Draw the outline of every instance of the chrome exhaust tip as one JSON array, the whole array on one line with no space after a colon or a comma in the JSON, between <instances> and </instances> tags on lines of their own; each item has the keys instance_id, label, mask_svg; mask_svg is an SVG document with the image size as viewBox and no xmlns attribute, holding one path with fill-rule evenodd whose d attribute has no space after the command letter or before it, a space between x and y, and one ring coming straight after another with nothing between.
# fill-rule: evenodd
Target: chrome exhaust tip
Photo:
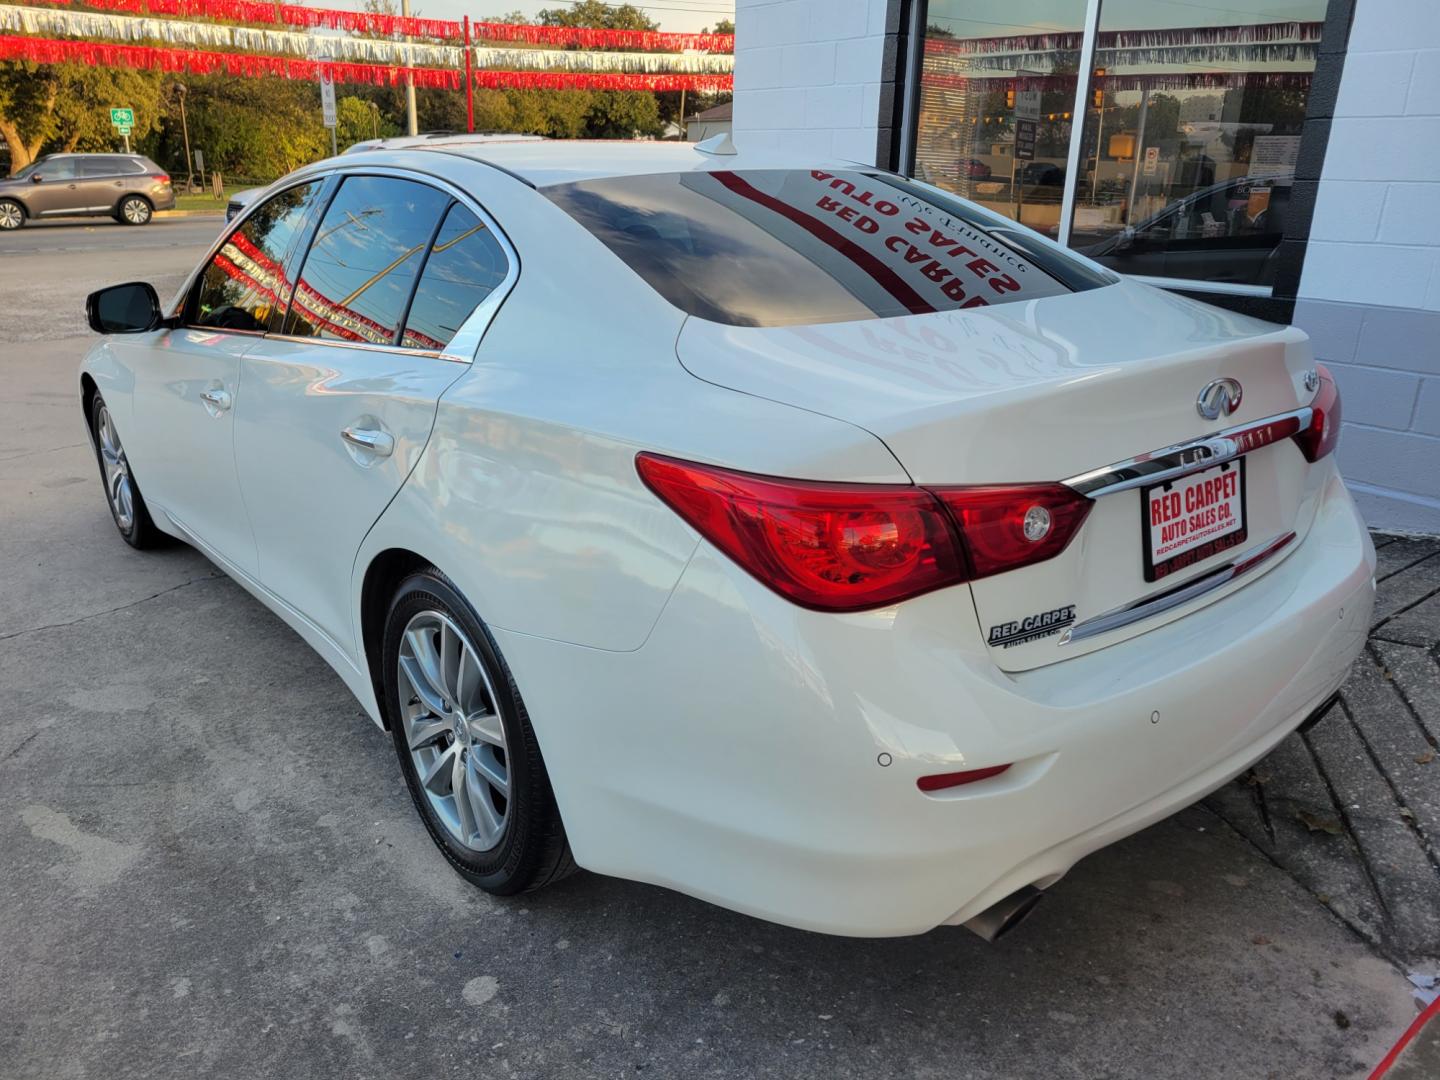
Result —
<instances>
[{"instance_id":1,"label":"chrome exhaust tip","mask_svg":"<svg viewBox=\"0 0 1440 1080\"><path fill-rule=\"evenodd\" d=\"M961 924L988 942L994 942L1015 928L1028 916L1043 897L1043 893L1033 886L1027 885Z\"/></svg>"}]
</instances>

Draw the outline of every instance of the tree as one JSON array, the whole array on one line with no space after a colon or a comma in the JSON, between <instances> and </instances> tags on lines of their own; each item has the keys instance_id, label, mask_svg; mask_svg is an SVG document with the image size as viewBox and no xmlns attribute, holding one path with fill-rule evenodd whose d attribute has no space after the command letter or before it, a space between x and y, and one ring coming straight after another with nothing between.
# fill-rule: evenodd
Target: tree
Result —
<instances>
[{"instance_id":1,"label":"tree","mask_svg":"<svg viewBox=\"0 0 1440 1080\"><path fill-rule=\"evenodd\" d=\"M702 32L708 33L721 34L729 34L733 35L735 32L735 25L733 20L729 19L722 19L717 21L713 27L707 28Z\"/></svg>"},{"instance_id":2,"label":"tree","mask_svg":"<svg viewBox=\"0 0 1440 1080\"><path fill-rule=\"evenodd\" d=\"M639 9L628 3L614 6L595 0L584 0L568 8L546 9L539 11L536 22L541 25L629 30L652 31L659 29L659 24L648 17Z\"/></svg>"},{"instance_id":3,"label":"tree","mask_svg":"<svg viewBox=\"0 0 1440 1080\"><path fill-rule=\"evenodd\" d=\"M376 104L352 95L348 95L338 99L336 107L337 128L336 133L337 145L342 148L373 138L385 138L399 134L400 127L387 117L382 116Z\"/></svg>"},{"instance_id":4,"label":"tree","mask_svg":"<svg viewBox=\"0 0 1440 1080\"><path fill-rule=\"evenodd\" d=\"M11 171L24 167L45 152L119 149L119 138L109 120L110 107L131 107L136 114L131 141L138 141L157 129L162 117L161 95L162 75L153 72L87 66L80 64L38 65L23 61L0 62L0 134L9 150Z\"/></svg>"}]
</instances>

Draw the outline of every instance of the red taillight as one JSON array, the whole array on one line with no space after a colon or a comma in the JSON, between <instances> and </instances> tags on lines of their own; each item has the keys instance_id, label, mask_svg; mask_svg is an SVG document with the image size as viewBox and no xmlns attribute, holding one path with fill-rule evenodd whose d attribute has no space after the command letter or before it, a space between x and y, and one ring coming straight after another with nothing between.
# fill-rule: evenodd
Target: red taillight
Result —
<instances>
[{"instance_id":1,"label":"red taillight","mask_svg":"<svg viewBox=\"0 0 1440 1080\"><path fill-rule=\"evenodd\" d=\"M968 487L934 489L959 525L969 556L974 579L1049 559L1064 550L1087 516L1094 502L1062 484Z\"/></svg>"},{"instance_id":2,"label":"red taillight","mask_svg":"<svg viewBox=\"0 0 1440 1080\"><path fill-rule=\"evenodd\" d=\"M921 791L930 792L960 786L1002 774L1012 766L1007 764L957 772L924 776L917 779L917 786Z\"/></svg>"},{"instance_id":3,"label":"red taillight","mask_svg":"<svg viewBox=\"0 0 1440 1080\"><path fill-rule=\"evenodd\" d=\"M1311 404L1312 418L1308 427L1293 437L1307 460L1313 463L1323 458L1334 450L1339 440L1342 418L1341 399L1332 374L1324 365L1316 364L1316 370L1320 377L1320 385Z\"/></svg>"},{"instance_id":4,"label":"red taillight","mask_svg":"<svg viewBox=\"0 0 1440 1080\"><path fill-rule=\"evenodd\" d=\"M171 177L167 174L162 173L160 174L152 174L151 179L161 184L171 184Z\"/></svg>"},{"instance_id":5,"label":"red taillight","mask_svg":"<svg viewBox=\"0 0 1440 1080\"><path fill-rule=\"evenodd\" d=\"M764 584L800 605L826 611L855 611L884 606L930 591L1050 558L1062 551L1088 511L1090 501L1059 485L931 489L904 485L843 484L771 478L642 453L636 457L640 477L656 494L707 539Z\"/></svg>"}]
</instances>

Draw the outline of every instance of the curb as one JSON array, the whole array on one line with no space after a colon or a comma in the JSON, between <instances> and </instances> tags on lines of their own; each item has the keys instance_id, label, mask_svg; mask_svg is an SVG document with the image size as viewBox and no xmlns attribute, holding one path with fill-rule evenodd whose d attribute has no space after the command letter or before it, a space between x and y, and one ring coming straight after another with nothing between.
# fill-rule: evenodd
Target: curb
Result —
<instances>
[{"instance_id":1,"label":"curb","mask_svg":"<svg viewBox=\"0 0 1440 1080\"><path fill-rule=\"evenodd\" d=\"M155 211L154 216L158 218L223 216L225 206L221 205L215 210L171 210Z\"/></svg>"}]
</instances>

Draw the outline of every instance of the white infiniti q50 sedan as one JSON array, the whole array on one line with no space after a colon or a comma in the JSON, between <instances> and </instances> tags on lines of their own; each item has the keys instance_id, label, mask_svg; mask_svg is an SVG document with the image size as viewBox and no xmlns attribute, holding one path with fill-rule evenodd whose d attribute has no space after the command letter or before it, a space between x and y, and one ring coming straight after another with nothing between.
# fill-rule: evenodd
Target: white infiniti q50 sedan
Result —
<instances>
[{"instance_id":1,"label":"white infiniti q50 sedan","mask_svg":"<svg viewBox=\"0 0 1440 1080\"><path fill-rule=\"evenodd\" d=\"M478 886L503 895L539 886L577 866L670 887L765 919L842 935L901 935L957 922L996 937L1083 856L1197 800L1246 768L1329 703L1362 645L1373 600L1374 549L1333 462L1341 402L1303 334L1127 281L1028 230L935 188L851 162L712 154L678 145L455 140L424 147L356 153L300 169L245 209L167 306L141 282L100 290L87 305L101 339L83 361L79 389L117 528L137 548L175 536L199 549L296 629L391 735L418 812L450 865Z\"/></svg>"}]
</instances>

